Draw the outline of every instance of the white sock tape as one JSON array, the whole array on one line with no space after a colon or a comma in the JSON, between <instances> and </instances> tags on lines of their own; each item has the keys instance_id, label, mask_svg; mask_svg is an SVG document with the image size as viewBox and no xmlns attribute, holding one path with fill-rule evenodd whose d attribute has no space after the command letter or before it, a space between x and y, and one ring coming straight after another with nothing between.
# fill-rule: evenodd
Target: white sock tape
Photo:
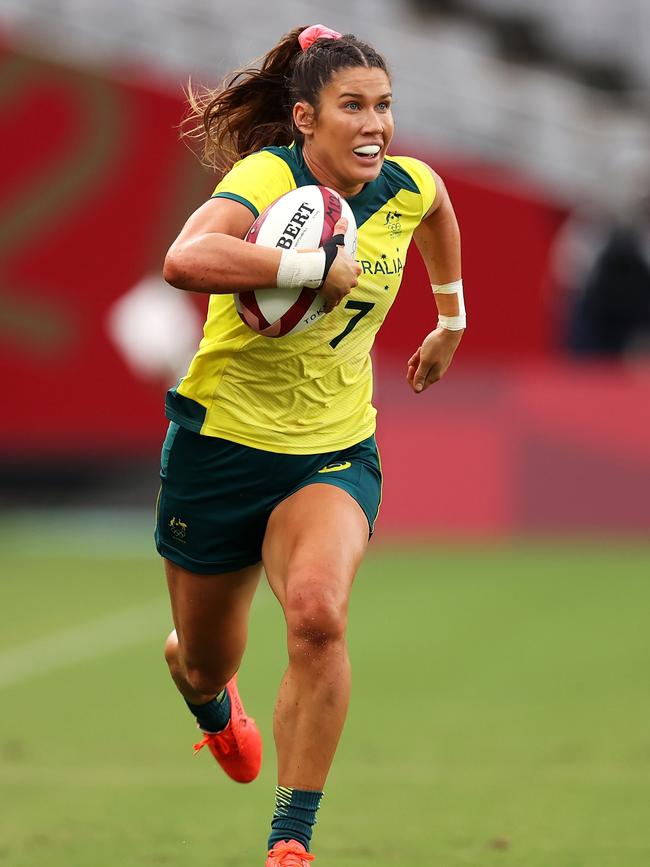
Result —
<instances>
[{"instance_id":1,"label":"white sock tape","mask_svg":"<svg viewBox=\"0 0 650 867\"><path fill-rule=\"evenodd\" d=\"M447 316L438 314L438 326L452 331L458 330L462 330L466 328L466 315Z\"/></svg>"},{"instance_id":2,"label":"white sock tape","mask_svg":"<svg viewBox=\"0 0 650 867\"><path fill-rule=\"evenodd\" d=\"M441 314L438 317L438 326L450 330L461 330L466 328L466 312L463 293L463 282L462 279L446 284L431 284L432 288L434 294L440 294L449 295L456 294L458 301L458 314L452 316Z\"/></svg>"},{"instance_id":3,"label":"white sock tape","mask_svg":"<svg viewBox=\"0 0 650 867\"><path fill-rule=\"evenodd\" d=\"M463 288L463 283L462 278L458 280L450 283L442 284L431 284L432 290L434 294L453 294L458 293L462 298Z\"/></svg>"},{"instance_id":4,"label":"white sock tape","mask_svg":"<svg viewBox=\"0 0 650 867\"><path fill-rule=\"evenodd\" d=\"M325 252L322 248L316 251L303 252L292 250L286 250L282 252L280 263L277 274L276 284L279 289L300 289L304 287L316 290L321 287L325 266Z\"/></svg>"}]
</instances>

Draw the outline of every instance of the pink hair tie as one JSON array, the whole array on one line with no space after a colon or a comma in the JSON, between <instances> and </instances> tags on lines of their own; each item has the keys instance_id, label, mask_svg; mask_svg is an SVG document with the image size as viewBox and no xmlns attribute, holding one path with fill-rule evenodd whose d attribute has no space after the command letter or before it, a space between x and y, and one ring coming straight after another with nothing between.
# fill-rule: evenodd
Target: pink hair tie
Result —
<instances>
[{"instance_id":1,"label":"pink hair tie","mask_svg":"<svg viewBox=\"0 0 650 867\"><path fill-rule=\"evenodd\" d=\"M298 41L304 53L316 40L321 38L332 39L338 39L342 37L342 34L323 25L319 24L309 26L299 34Z\"/></svg>"}]
</instances>

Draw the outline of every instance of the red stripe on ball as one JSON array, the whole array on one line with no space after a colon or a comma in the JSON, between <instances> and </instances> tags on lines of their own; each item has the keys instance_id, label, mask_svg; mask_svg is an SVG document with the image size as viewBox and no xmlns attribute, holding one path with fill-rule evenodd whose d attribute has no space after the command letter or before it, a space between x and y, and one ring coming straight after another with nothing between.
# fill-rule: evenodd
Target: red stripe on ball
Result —
<instances>
[{"instance_id":1,"label":"red stripe on ball","mask_svg":"<svg viewBox=\"0 0 650 867\"><path fill-rule=\"evenodd\" d=\"M266 337L270 337L274 338L283 336L282 331L282 322L280 318L271 326L260 331L261 334Z\"/></svg>"},{"instance_id":2,"label":"red stripe on ball","mask_svg":"<svg viewBox=\"0 0 650 867\"><path fill-rule=\"evenodd\" d=\"M255 292L251 291L239 293L240 304L244 311L243 315L240 311L240 316L244 322L257 330L269 328L272 324L267 321L258 304ZM257 321L257 325L251 325L247 318L247 314L253 316Z\"/></svg>"},{"instance_id":3,"label":"red stripe on ball","mask_svg":"<svg viewBox=\"0 0 650 867\"><path fill-rule=\"evenodd\" d=\"M288 333L298 324L313 302L315 297L314 291L306 288L304 288L292 306L280 319L280 335L284 335Z\"/></svg>"},{"instance_id":4,"label":"red stripe on ball","mask_svg":"<svg viewBox=\"0 0 650 867\"><path fill-rule=\"evenodd\" d=\"M341 200L338 194L332 190L323 186L319 186L318 188L323 198L324 210L324 216L320 242L319 246L321 246L333 236L335 224L341 216L342 210Z\"/></svg>"}]
</instances>

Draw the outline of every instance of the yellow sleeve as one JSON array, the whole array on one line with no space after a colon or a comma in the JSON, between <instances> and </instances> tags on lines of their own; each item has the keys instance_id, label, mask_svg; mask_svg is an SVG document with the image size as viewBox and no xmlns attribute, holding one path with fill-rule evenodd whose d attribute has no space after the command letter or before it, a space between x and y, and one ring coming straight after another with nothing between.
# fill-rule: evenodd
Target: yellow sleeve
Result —
<instances>
[{"instance_id":1,"label":"yellow sleeve","mask_svg":"<svg viewBox=\"0 0 650 867\"><path fill-rule=\"evenodd\" d=\"M259 151L235 163L231 170L226 174L217 186L212 196L231 199L247 206L256 218L270 204L282 195L297 187L291 171L284 160L269 151Z\"/></svg>"},{"instance_id":2,"label":"yellow sleeve","mask_svg":"<svg viewBox=\"0 0 650 867\"><path fill-rule=\"evenodd\" d=\"M413 157L401 157L390 157L395 161L409 174L418 188L422 199L422 203L423 207L421 217L422 220L431 207L436 197L436 184L431 170L427 164Z\"/></svg>"}]
</instances>

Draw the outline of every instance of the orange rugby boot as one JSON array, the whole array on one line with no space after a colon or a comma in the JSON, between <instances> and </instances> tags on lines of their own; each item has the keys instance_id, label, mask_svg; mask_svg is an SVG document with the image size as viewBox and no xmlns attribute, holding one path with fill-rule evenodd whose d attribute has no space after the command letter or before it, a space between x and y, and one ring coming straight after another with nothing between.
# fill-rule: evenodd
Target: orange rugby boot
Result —
<instances>
[{"instance_id":1,"label":"orange rugby boot","mask_svg":"<svg viewBox=\"0 0 650 867\"><path fill-rule=\"evenodd\" d=\"M262 743L261 736L254 720L246 715L237 688L237 677L236 673L226 686L231 705L231 718L225 729L218 733L205 733L203 740L193 746L196 755L206 744L214 757L228 775L237 782L248 783L256 778L261 767L262 751Z\"/></svg>"},{"instance_id":2,"label":"orange rugby boot","mask_svg":"<svg viewBox=\"0 0 650 867\"><path fill-rule=\"evenodd\" d=\"M313 861L315 856L307 852L302 844L294 840L277 842L269 852L268 857L265 863L265 867L308 867L309 862Z\"/></svg>"}]
</instances>

